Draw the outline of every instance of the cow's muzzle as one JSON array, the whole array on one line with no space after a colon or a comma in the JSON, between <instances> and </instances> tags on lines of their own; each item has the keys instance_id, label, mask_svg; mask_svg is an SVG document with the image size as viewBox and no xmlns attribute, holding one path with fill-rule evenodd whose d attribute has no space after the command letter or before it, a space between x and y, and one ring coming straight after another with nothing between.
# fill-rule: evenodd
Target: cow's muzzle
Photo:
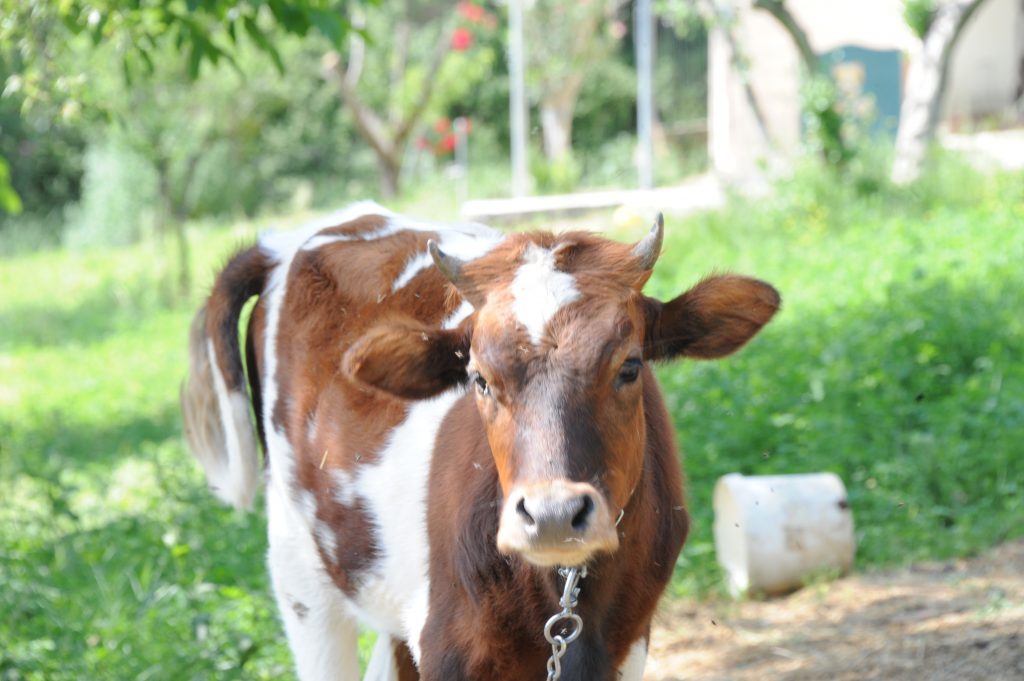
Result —
<instances>
[{"instance_id":1,"label":"cow's muzzle","mask_svg":"<svg viewBox=\"0 0 1024 681\"><path fill-rule=\"evenodd\" d=\"M518 554L536 566L577 565L585 563L596 553L616 551L619 543L613 516L603 495L593 485L563 480L516 486L507 496L501 516L497 540L499 551L508 554Z\"/></svg>"}]
</instances>

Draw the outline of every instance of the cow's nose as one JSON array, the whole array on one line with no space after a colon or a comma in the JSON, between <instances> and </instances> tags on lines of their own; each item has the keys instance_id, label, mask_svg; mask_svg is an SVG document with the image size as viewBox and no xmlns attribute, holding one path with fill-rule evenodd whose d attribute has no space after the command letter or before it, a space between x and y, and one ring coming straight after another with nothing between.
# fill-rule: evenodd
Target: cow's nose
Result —
<instances>
[{"instance_id":1,"label":"cow's nose","mask_svg":"<svg viewBox=\"0 0 1024 681\"><path fill-rule=\"evenodd\" d=\"M519 486L510 491L501 517L497 539L498 547L502 552L519 554L535 565L572 565L584 563L595 553L602 551L614 551L618 546L618 536L606 502L598 490L590 484L563 480Z\"/></svg>"},{"instance_id":2,"label":"cow's nose","mask_svg":"<svg viewBox=\"0 0 1024 681\"><path fill-rule=\"evenodd\" d=\"M594 502L590 494L580 494L568 496L545 494L524 494L515 505L516 511L526 528L527 532L541 542L560 539L568 539L583 533L586 529L594 508Z\"/></svg>"}]
</instances>

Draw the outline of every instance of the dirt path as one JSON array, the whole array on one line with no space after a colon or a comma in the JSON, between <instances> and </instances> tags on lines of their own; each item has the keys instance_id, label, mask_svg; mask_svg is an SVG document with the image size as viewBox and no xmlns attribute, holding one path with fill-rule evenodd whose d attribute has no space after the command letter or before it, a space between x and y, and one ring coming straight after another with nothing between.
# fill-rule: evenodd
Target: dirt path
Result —
<instances>
[{"instance_id":1,"label":"dirt path","mask_svg":"<svg viewBox=\"0 0 1024 681\"><path fill-rule=\"evenodd\" d=\"M650 681L862 681L866 680L989 681L1024 681L1024 540L1017 540L973 560L926 564L898 572L850 577L831 584L808 587L788 597L765 602L675 603L664 609L656 621L645 678Z\"/></svg>"}]
</instances>

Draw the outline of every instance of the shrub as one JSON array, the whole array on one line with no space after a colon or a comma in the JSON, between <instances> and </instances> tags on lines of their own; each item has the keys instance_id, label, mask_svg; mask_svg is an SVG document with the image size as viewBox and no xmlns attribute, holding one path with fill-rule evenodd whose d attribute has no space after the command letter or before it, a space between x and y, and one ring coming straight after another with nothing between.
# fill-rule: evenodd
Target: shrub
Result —
<instances>
[{"instance_id":1,"label":"shrub","mask_svg":"<svg viewBox=\"0 0 1024 681\"><path fill-rule=\"evenodd\" d=\"M77 207L69 210L68 225L64 238L67 245L73 247L124 245L137 241L143 234L151 207L156 195L156 173L145 159L114 139L109 139L89 146L85 156L82 198Z\"/></svg>"}]
</instances>

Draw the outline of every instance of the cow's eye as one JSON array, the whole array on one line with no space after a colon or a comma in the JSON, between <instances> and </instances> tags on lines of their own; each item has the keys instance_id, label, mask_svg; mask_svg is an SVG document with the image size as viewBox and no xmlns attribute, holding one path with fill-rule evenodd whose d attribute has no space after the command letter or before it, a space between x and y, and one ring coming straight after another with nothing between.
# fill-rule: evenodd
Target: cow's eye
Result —
<instances>
[{"instance_id":1,"label":"cow's eye","mask_svg":"<svg viewBox=\"0 0 1024 681\"><path fill-rule=\"evenodd\" d=\"M634 382L638 379L642 365L642 360L638 358L630 358L625 361L619 372L618 379L620 385L629 384Z\"/></svg>"},{"instance_id":2,"label":"cow's eye","mask_svg":"<svg viewBox=\"0 0 1024 681\"><path fill-rule=\"evenodd\" d=\"M470 380L474 383L479 394L484 395L490 395L490 388L485 378L478 372L473 372L470 376Z\"/></svg>"}]
</instances>

